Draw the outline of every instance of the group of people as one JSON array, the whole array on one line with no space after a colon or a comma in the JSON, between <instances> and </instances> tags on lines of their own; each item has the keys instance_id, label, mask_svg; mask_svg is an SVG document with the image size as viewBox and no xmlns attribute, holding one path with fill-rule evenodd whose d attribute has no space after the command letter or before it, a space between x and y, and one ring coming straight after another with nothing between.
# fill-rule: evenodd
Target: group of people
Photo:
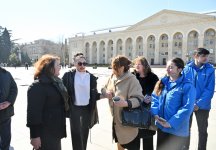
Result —
<instances>
[{"instance_id":1,"label":"group of people","mask_svg":"<svg viewBox=\"0 0 216 150\"><path fill-rule=\"evenodd\" d=\"M27 94L27 126L30 130L30 137L33 148L37 150L61 150L61 139L66 137L66 117L70 118L70 125L73 150L86 150L89 131L98 121L97 100L104 99L108 99L111 113L113 117L112 126L113 139L117 144L117 149L139 150L141 138L143 142L143 150L154 150L153 137L157 132L157 150L189 150L190 141L190 129L194 112L197 120L199 135L198 150L206 150L207 136L207 132L209 112L211 108L211 100L214 94L215 78L215 74L213 66L208 63L208 59L209 51L203 48L197 48L194 53L194 60L185 65L181 58L173 58L167 62L166 70L166 74L163 78L159 79L157 75L153 73L149 64L145 57L139 56L132 63L127 57L120 55L113 58L111 63L112 73L99 93L97 89L97 78L85 69L87 64L85 56L81 53L77 53L74 57L74 63L75 69L66 72L61 79L58 77L60 73L60 58L52 55L44 55L35 64L34 82L29 87ZM0 85L0 150L9 150L10 139L9 132L10 118L13 114L8 108L12 109L17 93L17 87L11 75L1 68L0 73L0 82L2 83L3 73L8 74L7 77L11 81ZM151 112L157 126L157 131L155 129L143 129L127 126L123 126L121 122L121 112L123 108L135 108L140 106L139 99L147 107L151 109ZM133 63L135 70L131 72L130 67ZM119 97L119 101L114 101L112 97ZM8 90L6 93L3 86L7 86ZM9 133L4 133L6 128ZM2 117L4 113L9 114Z\"/></svg>"}]
</instances>

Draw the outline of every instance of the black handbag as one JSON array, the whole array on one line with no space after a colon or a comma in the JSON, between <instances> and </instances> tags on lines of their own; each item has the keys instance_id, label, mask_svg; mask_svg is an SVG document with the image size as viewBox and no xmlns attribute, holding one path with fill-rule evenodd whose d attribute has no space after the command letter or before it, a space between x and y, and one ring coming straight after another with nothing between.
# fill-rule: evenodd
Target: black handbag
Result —
<instances>
[{"instance_id":1,"label":"black handbag","mask_svg":"<svg viewBox=\"0 0 216 150\"><path fill-rule=\"evenodd\" d=\"M138 98L140 105L139 107L135 108L123 108L122 112L121 113L122 121L122 125L124 126L139 127L137 128L149 129L149 128L151 124L151 114L150 109L145 108L144 104L143 103L145 102L143 102Z\"/></svg>"}]
</instances>

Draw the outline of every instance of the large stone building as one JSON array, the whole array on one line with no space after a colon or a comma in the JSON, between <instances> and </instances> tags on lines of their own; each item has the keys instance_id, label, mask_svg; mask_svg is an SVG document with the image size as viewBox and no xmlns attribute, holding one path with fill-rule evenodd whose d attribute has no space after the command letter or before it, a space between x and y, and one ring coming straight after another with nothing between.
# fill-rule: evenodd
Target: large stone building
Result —
<instances>
[{"instance_id":1,"label":"large stone building","mask_svg":"<svg viewBox=\"0 0 216 150\"><path fill-rule=\"evenodd\" d=\"M216 16L210 13L206 14L191 13L169 10L163 10L131 26L124 30L120 31L112 32L112 30L106 30L109 32L105 33L97 34L97 32L87 36L83 34L80 36L76 36L69 39L69 58L70 63L74 63L72 59L74 54L78 52L83 52L87 57L88 63L93 64L106 64L110 63L112 57L121 54L126 56L131 59L134 59L136 56L141 55L145 56L151 64L158 64L162 65L166 63L166 61L174 57L180 57L187 61L192 58L193 52L197 47L204 47L210 50L209 61L216 64Z\"/></svg>"},{"instance_id":2,"label":"large stone building","mask_svg":"<svg viewBox=\"0 0 216 150\"><path fill-rule=\"evenodd\" d=\"M42 55L47 54L52 54L60 57L62 63L65 63L65 47L66 47L64 43L62 43L58 44L48 40L41 39L39 40L35 40L34 42L27 44L25 44L21 46L21 50L23 53L27 53L29 57L32 61L33 62L37 61Z\"/></svg>"}]
</instances>

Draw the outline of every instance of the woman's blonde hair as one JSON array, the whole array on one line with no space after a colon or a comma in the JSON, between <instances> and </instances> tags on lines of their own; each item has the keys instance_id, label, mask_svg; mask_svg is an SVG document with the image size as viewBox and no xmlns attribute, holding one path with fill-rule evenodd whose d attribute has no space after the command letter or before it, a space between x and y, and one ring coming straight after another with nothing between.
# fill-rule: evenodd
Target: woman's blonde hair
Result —
<instances>
[{"instance_id":1,"label":"woman's blonde hair","mask_svg":"<svg viewBox=\"0 0 216 150\"><path fill-rule=\"evenodd\" d=\"M134 64L138 61L140 61L142 65L144 68L143 73L144 71L144 75L147 75L150 71L151 73L151 68L146 58L142 56L137 56L139 57L135 58L133 62Z\"/></svg>"}]
</instances>

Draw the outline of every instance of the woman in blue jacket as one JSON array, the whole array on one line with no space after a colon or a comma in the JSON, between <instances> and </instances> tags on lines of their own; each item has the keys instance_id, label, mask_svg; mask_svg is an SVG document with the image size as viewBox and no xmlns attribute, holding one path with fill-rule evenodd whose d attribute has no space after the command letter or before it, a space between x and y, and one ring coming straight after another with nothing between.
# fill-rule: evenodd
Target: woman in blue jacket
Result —
<instances>
[{"instance_id":1,"label":"woman in blue jacket","mask_svg":"<svg viewBox=\"0 0 216 150\"><path fill-rule=\"evenodd\" d=\"M190 116L193 111L194 104L195 100L196 91L192 83L182 76L181 73L184 67L184 61L180 58L175 58L167 62L166 72L167 70L167 76L158 81L155 87L154 93L152 95L152 100L151 111L154 116L158 127L157 142L157 150L180 150L184 149L186 140L189 135L189 122Z\"/></svg>"}]
</instances>

